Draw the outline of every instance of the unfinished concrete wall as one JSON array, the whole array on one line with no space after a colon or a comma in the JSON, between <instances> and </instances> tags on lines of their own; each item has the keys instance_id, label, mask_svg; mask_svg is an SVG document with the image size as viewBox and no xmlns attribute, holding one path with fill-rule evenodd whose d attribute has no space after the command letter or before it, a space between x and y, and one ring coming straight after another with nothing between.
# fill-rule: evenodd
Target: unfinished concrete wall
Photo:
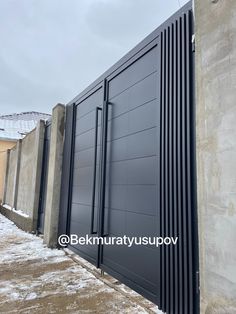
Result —
<instances>
[{"instance_id":1,"label":"unfinished concrete wall","mask_svg":"<svg viewBox=\"0 0 236 314\"><path fill-rule=\"evenodd\" d=\"M25 136L22 142L21 159L19 174L19 181L20 183L18 189L17 204L16 208L21 210L32 218L32 211L34 195L32 194L34 183L34 178L33 174L35 166L35 151L34 147L36 138L36 134L35 129Z\"/></svg>"},{"instance_id":2,"label":"unfinished concrete wall","mask_svg":"<svg viewBox=\"0 0 236 314\"><path fill-rule=\"evenodd\" d=\"M228 313L236 313L236 230L236 0L195 0L196 67L196 115L197 123L196 127L197 145L198 206L200 253L200 281L201 303L201 313Z\"/></svg>"},{"instance_id":3,"label":"unfinished concrete wall","mask_svg":"<svg viewBox=\"0 0 236 314\"><path fill-rule=\"evenodd\" d=\"M0 140L0 203L1 203L3 199L4 189L5 176L6 170L7 154L7 150L12 148L12 147L16 145L16 141L2 140Z\"/></svg>"},{"instance_id":4,"label":"unfinished concrete wall","mask_svg":"<svg viewBox=\"0 0 236 314\"><path fill-rule=\"evenodd\" d=\"M47 186L46 205L45 214L44 237L44 242L50 247L56 247L57 245L58 228L59 222L60 193L61 187L61 182L63 151L64 136L65 122L65 106L60 104L59 104L53 108L51 128L50 150L49 155L48 173Z\"/></svg>"},{"instance_id":5,"label":"unfinished concrete wall","mask_svg":"<svg viewBox=\"0 0 236 314\"><path fill-rule=\"evenodd\" d=\"M15 222L21 228L28 231L36 231L37 227L38 213L39 199L41 178L44 138L45 124L43 120L39 120L37 127L25 136L22 140L18 140L16 146L9 151L8 163L6 171L6 176L4 192L4 203L8 205L0 209L2 213Z\"/></svg>"},{"instance_id":6,"label":"unfinished concrete wall","mask_svg":"<svg viewBox=\"0 0 236 314\"><path fill-rule=\"evenodd\" d=\"M8 172L8 179L6 183L6 191L5 196L4 203L12 207L14 207L14 194L15 184L17 165L17 160L18 156L17 151L17 146L15 145L10 151L9 159Z\"/></svg>"},{"instance_id":7,"label":"unfinished concrete wall","mask_svg":"<svg viewBox=\"0 0 236 314\"><path fill-rule=\"evenodd\" d=\"M32 229L36 231L37 223L38 209L40 186L41 178L42 158L43 154L44 134L44 121L39 121L35 130L32 131L28 134L25 137L22 141L21 156L19 175L19 183L17 197L16 209L20 210L29 216L32 220Z\"/></svg>"}]
</instances>

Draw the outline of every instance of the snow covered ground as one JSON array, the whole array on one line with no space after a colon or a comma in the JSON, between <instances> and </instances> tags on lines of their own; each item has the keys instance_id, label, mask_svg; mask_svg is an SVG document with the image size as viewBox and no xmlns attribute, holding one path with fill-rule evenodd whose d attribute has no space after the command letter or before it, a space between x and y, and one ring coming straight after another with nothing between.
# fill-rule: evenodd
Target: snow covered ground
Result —
<instances>
[{"instance_id":1,"label":"snow covered ground","mask_svg":"<svg viewBox=\"0 0 236 314\"><path fill-rule=\"evenodd\" d=\"M12 222L0 214L0 309L0 313L75 313L160 313L155 306L141 297L138 298L139 302L135 302L132 298L132 293L127 292L128 288L124 289L125 293L120 292L96 277L94 274L81 264L81 258L79 265L62 250L50 249L45 246L41 238L18 229Z\"/></svg>"},{"instance_id":2,"label":"snow covered ground","mask_svg":"<svg viewBox=\"0 0 236 314\"><path fill-rule=\"evenodd\" d=\"M27 218L30 216L28 215L21 210L20 209L16 210L16 209L11 207L11 206L7 204L3 204L2 207L5 207L3 208L10 210L11 212L11 210L19 215L23 216L23 217Z\"/></svg>"}]
</instances>

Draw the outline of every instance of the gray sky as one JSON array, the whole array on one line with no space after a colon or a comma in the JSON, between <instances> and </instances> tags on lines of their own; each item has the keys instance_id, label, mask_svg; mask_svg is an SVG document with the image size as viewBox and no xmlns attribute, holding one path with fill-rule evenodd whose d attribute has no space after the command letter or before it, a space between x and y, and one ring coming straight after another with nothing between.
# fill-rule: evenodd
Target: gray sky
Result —
<instances>
[{"instance_id":1,"label":"gray sky","mask_svg":"<svg viewBox=\"0 0 236 314\"><path fill-rule=\"evenodd\" d=\"M50 113L52 107L57 103L67 103L145 37L177 10L188 1L186 0L0 0L0 114L27 111L38 111Z\"/></svg>"}]
</instances>

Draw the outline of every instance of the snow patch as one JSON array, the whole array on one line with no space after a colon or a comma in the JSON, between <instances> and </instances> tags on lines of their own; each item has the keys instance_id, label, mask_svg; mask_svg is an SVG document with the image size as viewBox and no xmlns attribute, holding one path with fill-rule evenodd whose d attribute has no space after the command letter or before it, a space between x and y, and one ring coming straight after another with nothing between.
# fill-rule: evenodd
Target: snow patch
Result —
<instances>
[{"instance_id":1,"label":"snow patch","mask_svg":"<svg viewBox=\"0 0 236 314\"><path fill-rule=\"evenodd\" d=\"M7 209L16 213L21 216L26 217L24 218L29 218L30 216L21 210L19 209L15 209L13 206L13 209L10 205L6 204L1 205L6 209Z\"/></svg>"},{"instance_id":2,"label":"snow patch","mask_svg":"<svg viewBox=\"0 0 236 314\"><path fill-rule=\"evenodd\" d=\"M18 209L20 210L17 210L14 208L11 210L21 216L26 217L24 218L29 218L30 216L22 211L23 210Z\"/></svg>"},{"instance_id":3,"label":"snow patch","mask_svg":"<svg viewBox=\"0 0 236 314\"><path fill-rule=\"evenodd\" d=\"M25 299L26 300L32 300L37 298L37 294L33 292L29 294L28 294Z\"/></svg>"},{"instance_id":4,"label":"snow patch","mask_svg":"<svg viewBox=\"0 0 236 314\"><path fill-rule=\"evenodd\" d=\"M12 210L12 207L11 206L7 204L3 204L2 206L7 209L10 210Z\"/></svg>"},{"instance_id":5,"label":"snow patch","mask_svg":"<svg viewBox=\"0 0 236 314\"><path fill-rule=\"evenodd\" d=\"M0 237L3 244L5 239L9 239L9 237L15 240L15 248L13 252L11 245L4 248L4 254L0 254L0 263L5 263L21 261L38 259L46 261L52 258L55 260L52 262L56 262L56 258L66 258L65 251L61 250L47 248L45 244L43 243L43 239L32 234L25 232L14 225L13 229L13 223L5 217L1 215L0 218Z\"/></svg>"}]
</instances>

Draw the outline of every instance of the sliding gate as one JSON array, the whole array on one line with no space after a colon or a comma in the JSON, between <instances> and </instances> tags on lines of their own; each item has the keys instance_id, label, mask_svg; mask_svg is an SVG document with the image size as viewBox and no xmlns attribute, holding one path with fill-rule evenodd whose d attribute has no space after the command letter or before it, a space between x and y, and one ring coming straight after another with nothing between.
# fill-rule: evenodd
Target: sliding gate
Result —
<instances>
[{"instance_id":1,"label":"sliding gate","mask_svg":"<svg viewBox=\"0 0 236 314\"><path fill-rule=\"evenodd\" d=\"M106 237L140 236L151 237L157 236L168 237L178 237L177 245L156 247L149 245L134 245L130 247L123 245L70 245L69 248L156 303L164 312L185 314L198 313L197 252L194 173L193 65L192 38L192 18L191 5L187 4L169 20L150 35L67 106L67 120L62 193L60 220L60 233Z\"/></svg>"}]
</instances>

